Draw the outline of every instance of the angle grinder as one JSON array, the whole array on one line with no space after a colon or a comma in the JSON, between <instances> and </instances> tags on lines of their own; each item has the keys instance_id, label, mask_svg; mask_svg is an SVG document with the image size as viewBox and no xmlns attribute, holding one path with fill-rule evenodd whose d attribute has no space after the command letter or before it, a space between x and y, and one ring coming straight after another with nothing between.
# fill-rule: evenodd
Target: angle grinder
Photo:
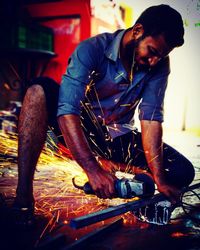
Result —
<instances>
[{"instance_id":1,"label":"angle grinder","mask_svg":"<svg viewBox=\"0 0 200 250\"><path fill-rule=\"evenodd\" d=\"M117 179L114 184L115 186L116 197L121 198L127 199L135 197L148 197L153 195L155 191L155 185L151 177L145 174L136 174L134 177L130 178L125 178ZM73 185L77 188L84 191L86 195L87 194L95 194L89 182L87 182L82 186L77 185L75 182L75 178L73 178L72 181Z\"/></svg>"}]
</instances>

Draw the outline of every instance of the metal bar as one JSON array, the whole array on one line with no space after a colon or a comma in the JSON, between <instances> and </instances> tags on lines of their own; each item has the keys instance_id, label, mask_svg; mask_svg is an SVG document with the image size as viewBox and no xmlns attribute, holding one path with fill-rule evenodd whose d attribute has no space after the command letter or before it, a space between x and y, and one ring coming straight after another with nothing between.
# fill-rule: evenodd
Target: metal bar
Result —
<instances>
[{"instance_id":1,"label":"metal bar","mask_svg":"<svg viewBox=\"0 0 200 250\"><path fill-rule=\"evenodd\" d=\"M70 226L75 229L81 228L109 218L134 210L147 205L152 204L159 201L165 200L167 198L163 195L161 194L157 194L152 197L147 199L141 199L137 201L134 201L119 205L120 206L112 207L108 208L100 211L83 216L73 219L70 222Z\"/></svg>"},{"instance_id":2,"label":"metal bar","mask_svg":"<svg viewBox=\"0 0 200 250\"><path fill-rule=\"evenodd\" d=\"M70 222L70 226L75 229L81 228L109 218L114 217L118 215L120 215L129 211L132 211L147 205L153 204L160 201L165 200L166 200L166 196L162 195L164 194L159 193L150 198L142 199L135 201L129 202L115 207L111 207L100 211L83 216L73 219ZM198 188L200 188L200 183L198 183L183 189L183 193L184 192Z\"/></svg>"},{"instance_id":3,"label":"metal bar","mask_svg":"<svg viewBox=\"0 0 200 250\"><path fill-rule=\"evenodd\" d=\"M99 229L97 229L89 233L78 240L65 248L61 249L64 250L69 250L76 249L76 250L80 249L82 250L84 246L85 246L90 242L97 239L97 237L101 236L113 231L115 229L119 227L123 224L123 220L124 219L120 218L103 227Z\"/></svg>"}]
</instances>

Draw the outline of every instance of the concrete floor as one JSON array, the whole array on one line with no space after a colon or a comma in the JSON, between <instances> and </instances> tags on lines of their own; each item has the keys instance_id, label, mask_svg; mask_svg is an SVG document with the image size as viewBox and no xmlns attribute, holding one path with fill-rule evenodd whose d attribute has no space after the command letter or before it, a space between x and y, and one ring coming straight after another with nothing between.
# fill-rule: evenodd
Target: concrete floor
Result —
<instances>
[{"instance_id":1,"label":"concrete floor","mask_svg":"<svg viewBox=\"0 0 200 250\"><path fill-rule=\"evenodd\" d=\"M176 209L173 214L170 224L166 226L156 226L140 222L129 212L123 215L123 223L115 225L88 239L75 247L71 246L76 242L80 242L81 238L89 234L92 235L97 230L122 217L120 216L77 230L72 229L69 224L70 219L106 208L110 206L115 206L128 201L119 199L107 200L102 200L90 195L86 195L72 186L71 179L77 175L77 180L80 184L86 182L86 177L80 168L75 162L68 159L63 156L57 155L50 150L46 149L40 158L35 175L34 187L36 214L36 224L34 228L27 230L17 230L11 227L7 223L6 217L15 195L15 190L17 182L17 155L16 151L17 139L15 136L11 137L0 133L0 220L1 224L0 243L0 249L68 249L99 249L101 250L108 249L180 249L194 250L200 249L200 224L199 220L193 220L184 214L182 209ZM196 175L193 183L200 182L200 138L187 133L175 133L169 132L165 134L164 140L169 144L175 147L192 161L195 167ZM194 190L199 194L200 190Z\"/></svg>"}]
</instances>

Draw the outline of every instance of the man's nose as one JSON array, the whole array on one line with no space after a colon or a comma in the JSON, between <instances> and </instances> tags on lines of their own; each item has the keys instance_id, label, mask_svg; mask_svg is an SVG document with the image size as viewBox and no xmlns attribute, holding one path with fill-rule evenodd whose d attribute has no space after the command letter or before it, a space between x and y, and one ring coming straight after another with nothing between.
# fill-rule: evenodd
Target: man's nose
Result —
<instances>
[{"instance_id":1,"label":"man's nose","mask_svg":"<svg viewBox=\"0 0 200 250\"><path fill-rule=\"evenodd\" d=\"M150 66L154 66L158 63L161 58L157 56L152 56L154 57L149 57L148 60Z\"/></svg>"}]
</instances>

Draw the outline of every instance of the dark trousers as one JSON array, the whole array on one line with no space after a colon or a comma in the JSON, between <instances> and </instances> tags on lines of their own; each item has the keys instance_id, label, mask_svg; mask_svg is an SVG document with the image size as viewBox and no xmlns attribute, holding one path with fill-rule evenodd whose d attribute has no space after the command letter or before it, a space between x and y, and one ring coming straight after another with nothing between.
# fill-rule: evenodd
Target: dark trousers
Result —
<instances>
[{"instance_id":1,"label":"dark trousers","mask_svg":"<svg viewBox=\"0 0 200 250\"><path fill-rule=\"evenodd\" d=\"M99 123L97 127L87 114L84 109L81 115L82 127L84 131L92 151L96 154L100 156L111 160L129 165L137 166L141 168L148 168L142 144L141 133L135 130L124 135L118 137L114 139L109 139L107 134L106 127ZM163 161L167 180L172 184L178 187L182 187L187 186L193 181L194 177L194 168L191 162L187 159L180 153L170 146L165 143L163 145ZM59 89L59 85L55 83L52 79L44 77L40 77L32 80L29 86L34 84L38 84L42 86L44 90L46 96L46 100L48 113L48 119L49 125L53 127L55 135L62 135L58 125L56 116L58 99Z\"/></svg>"}]
</instances>

